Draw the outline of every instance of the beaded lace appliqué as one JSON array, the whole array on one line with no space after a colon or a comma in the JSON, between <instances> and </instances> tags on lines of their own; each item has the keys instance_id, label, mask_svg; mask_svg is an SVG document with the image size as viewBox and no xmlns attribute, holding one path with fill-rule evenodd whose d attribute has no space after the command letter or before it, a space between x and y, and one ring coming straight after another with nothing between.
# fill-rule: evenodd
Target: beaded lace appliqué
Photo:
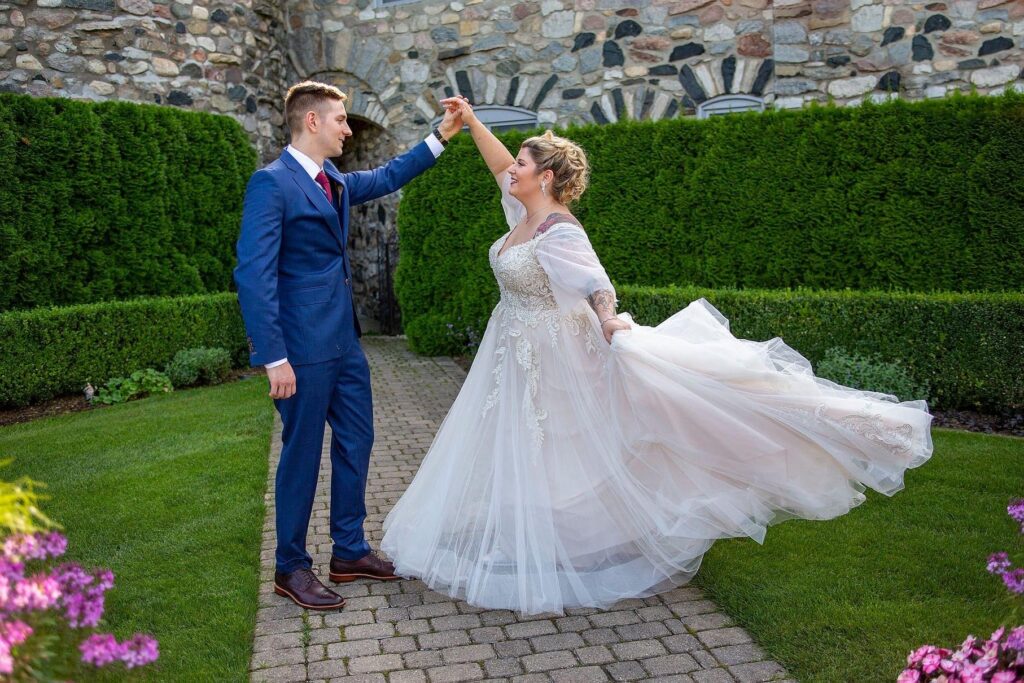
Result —
<instances>
[{"instance_id":1,"label":"beaded lace appliqu\u00e9","mask_svg":"<svg viewBox=\"0 0 1024 683\"><path fill-rule=\"evenodd\" d=\"M881 414L871 410L870 404L865 404L859 411L841 416L838 421L846 428L862 436L867 439L881 444L895 453L906 455L910 453L913 443L913 426L904 422L892 428L886 427L885 423ZM824 418L825 405L821 404L816 407L814 412L816 417Z\"/></svg>"}]
</instances>

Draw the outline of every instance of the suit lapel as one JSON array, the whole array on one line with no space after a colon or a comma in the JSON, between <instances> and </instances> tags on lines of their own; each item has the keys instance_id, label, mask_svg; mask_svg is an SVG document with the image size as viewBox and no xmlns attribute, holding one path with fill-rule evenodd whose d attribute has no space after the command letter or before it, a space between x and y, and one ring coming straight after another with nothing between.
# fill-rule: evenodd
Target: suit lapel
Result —
<instances>
[{"instance_id":1,"label":"suit lapel","mask_svg":"<svg viewBox=\"0 0 1024 683\"><path fill-rule=\"evenodd\" d=\"M345 238L342 234L339 212L330 202L322 189L316 181L312 179L295 157L286 150L281 155L282 162L291 170L294 182L321 213L326 221L331 232L342 248L344 248Z\"/></svg>"}]
</instances>

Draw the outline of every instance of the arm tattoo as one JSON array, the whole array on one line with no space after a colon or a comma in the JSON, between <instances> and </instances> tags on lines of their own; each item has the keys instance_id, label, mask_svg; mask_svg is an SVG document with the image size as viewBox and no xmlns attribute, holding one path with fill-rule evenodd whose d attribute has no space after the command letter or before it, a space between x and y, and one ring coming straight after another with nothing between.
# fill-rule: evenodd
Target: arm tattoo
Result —
<instances>
[{"instance_id":1,"label":"arm tattoo","mask_svg":"<svg viewBox=\"0 0 1024 683\"><path fill-rule=\"evenodd\" d=\"M591 293L588 297L588 302L596 313L602 322L609 318L615 317L615 307L616 301L614 292L606 289L602 289Z\"/></svg>"}]
</instances>

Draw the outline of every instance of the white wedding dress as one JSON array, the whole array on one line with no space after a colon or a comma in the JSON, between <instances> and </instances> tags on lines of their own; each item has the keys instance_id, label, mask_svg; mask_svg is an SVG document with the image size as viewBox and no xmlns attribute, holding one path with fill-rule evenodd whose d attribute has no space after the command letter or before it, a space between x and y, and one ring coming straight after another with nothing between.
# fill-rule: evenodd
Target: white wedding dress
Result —
<instances>
[{"instance_id":1,"label":"white wedding dress","mask_svg":"<svg viewBox=\"0 0 1024 683\"><path fill-rule=\"evenodd\" d=\"M932 454L931 419L925 400L899 401L895 396L846 387L814 375L808 361L778 337L762 342L733 337L726 318L702 297L654 327L639 325L620 312L633 328L615 333L609 346L586 299L593 290L613 289L582 227L566 221L498 255L508 232L491 245L488 256L501 292L466 379L410 486L386 517L381 548L395 563L398 574L422 579L429 587L481 607L562 614L566 606L606 607L623 598L646 597L690 581L714 539L747 536L763 543L767 525L792 517L822 520L844 514L864 500L866 485L889 496L902 488L904 471L923 464ZM523 205L508 193L508 172L501 176L502 202L510 229L526 215Z\"/></svg>"}]
</instances>

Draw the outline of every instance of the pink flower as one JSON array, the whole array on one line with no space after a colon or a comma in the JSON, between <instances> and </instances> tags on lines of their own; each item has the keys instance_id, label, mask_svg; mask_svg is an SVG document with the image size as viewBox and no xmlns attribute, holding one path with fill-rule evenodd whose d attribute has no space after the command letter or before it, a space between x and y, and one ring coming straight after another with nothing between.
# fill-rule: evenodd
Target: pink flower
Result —
<instances>
[{"instance_id":1,"label":"pink flower","mask_svg":"<svg viewBox=\"0 0 1024 683\"><path fill-rule=\"evenodd\" d=\"M940 655L934 652L925 655L921 662L922 671L927 674L931 674L938 670L941 659Z\"/></svg>"},{"instance_id":2,"label":"pink flower","mask_svg":"<svg viewBox=\"0 0 1024 683\"><path fill-rule=\"evenodd\" d=\"M1005 643L1006 648L1020 650L1024 650L1024 626L1018 626L1012 630Z\"/></svg>"},{"instance_id":3,"label":"pink flower","mask_svg":"<svg viewBox=\"0 0 1024 683\"><path fill-rule=\"evenodd\" d=\"M117 660L123 661L127 669L147 664L158 659L158 648L156 640L144 634L137 633L130 639L119 644L113 634L94 634L81 643L82 661L99 666L103 666Z\"/></svg>"},{"instance_id":4,"label":"pink flower","mask_svg":"<svg viewBox=\"0 0 1024 683\"><path fill-rule=\"evenodd\" d=\"M45 610L56 604L61 595L60 584L56 579L48 575L40 574L19 580L14 586L14 591L7 604L7 608L18 611L23 610Z\"/></svg>"},{"instance_id":5,"label":"pink flower","mask_svg":"<svg viewBox=\"0 0 1024 683\"><path fill-rule=\"evenodd\" d=\"M18 645L24 642L33 632L33 628L24 622L19 620L0 624L0 628L3 632L2 638L11 645Z\"/></svg>"},{"instance_id":6,"label":"pink flower","mask_svg":"<svg viewBox=\"0 0 1024 683\"><path fill-rule=\"evenodd\" d=\"M1017 680L1016 674L1011 671L1003 671L994 674L991 679L991 683L1015 683Z\"/></svg>"},{"instance_id":7,"label":"pink flower","mask_svg":"<svg viewBox=\"0 0 1024 683\"><path fill-rule=\"evenodd\" d=\"M960 680L964 683L984 683L984 673L976 667L970 664L965 664L965 665L960 673Z\"/></svg>"},{"instance_id":8,"label":"pink flower","mask_svg":"<svg viewBox=\"0 0 1024 683\"><path fill-rule=\"evenodd\" d=\"M1024 499L1018 499L1013 501L1008 505L1007 510L1010 517L1024 526ZM1022 532L1024 532L1024 527L1022 527Z\"/></svg>"},{"instance_id":9,"label":"pink flower","mask_svg":"<svg viewBox=\"0 0 1024 683\"><path fill-rule=\"evenodd\" d=\"M1006 571L1011 567L1011 563L1006 552L998 552L991 555L988 559L986 570L992 574L1001 574Z\"/></svg>"},{"instance_id":10,"label":"pink flower","mask_svg":"<svg viewBox=\"0 0 1024 683\"><path fill-rule=\"evenodd\" d=\"M103 666L120 658L122 654L122 647L117 642L115 637L111 634L92 634L79 645L82 655L82 661L97 666Z\"/></svg>"},{"instance_id":11,"label":"pink flower","mask_svg":"<svg viewBox=\"0 0 1024 683\"><path fill-rule=\"evenodd\" d=\"M123 650L121 658L124 662L127 668L132 668L150 663L158 658L158 648L157 641L151 637L137 633L133 638L122 644Z\"/></svg>"},{"instance_id":12,"label":"pink flower","mask_svg":"<svg viewBox=\"0 0 1024 683\"><path fill-rule=\"evenodd\" d=\"M1024 568L1017 568L1002 573L1002 579L1007 589L1011 592L1017 594L1024 594Z\"/></svg>"},{"instance_id":13,"label":"pink flower","mask_svg":"<svg viewBox=\"0 0 1024 683\"><path fill-rule=\"evenodd\" d=\"M10 652L10 648L7 643L0 640L0 673L5 674L9 674L13 673L13 658Z\"/></svg>"},{"instance_id":14,"label":"pink flower","mask_svg":"<svg viewBox=\"0 0 1024 683\"><path fill-rule=\"evenodd\" d=\"M896 683L917 683L921 680L919 671L912 669L905 669L899 676Z\"/></svg>"}]
</instances>

